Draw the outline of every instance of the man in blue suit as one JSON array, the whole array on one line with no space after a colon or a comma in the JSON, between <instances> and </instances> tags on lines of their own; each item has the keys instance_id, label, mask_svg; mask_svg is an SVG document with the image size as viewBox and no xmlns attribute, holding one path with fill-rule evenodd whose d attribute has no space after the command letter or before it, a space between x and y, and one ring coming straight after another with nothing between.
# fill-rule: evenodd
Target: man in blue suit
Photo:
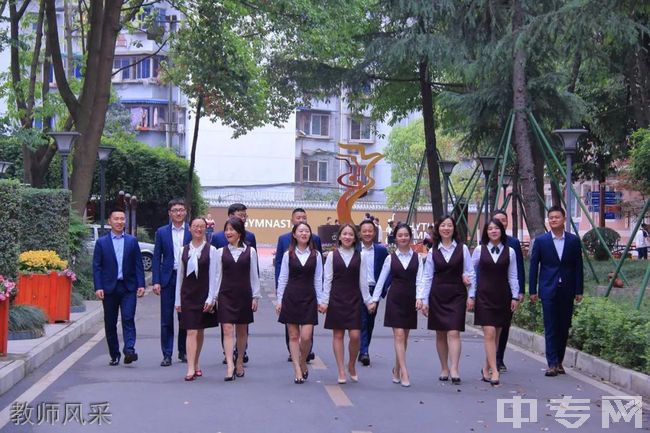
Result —
<instances>
[{"instance_id":1,"label":"man in blue suit","mask_svg":"<svg viewBox=\"0 0 650 433\"><path fill-rule=\"evenodd\" d=\"M247 207L241 203L234 203L228 207L228 218L236 217L242 220L245 225L247 218ZM223 229L220 232L214 233L210 243L218 249L227 246L228 242L226 238ZM245 234L245 238L244 242L257 250L256 239L254 234L246 229Z\"/></svg>"},{"instance_id":2,"label":"man in blue suit","mask_svg":"<svg viewBox=\"0 0 650 433\"><path fill-rule=\"evenodd\" d=\"M382 297L385 297L387 288L390 284L390 277L384 286L376 289L375 284L378 279L388 252L385 246L375 242L377 235L377 229L372 219L363 220L359 226L361 242L361 253L365 258L365 262L369 268L366 270L369 289L372 296L374 290L382 290ZM369 345L371 341L376 315L376 309L371 315L364 304L361 313L362 320L361 329L360 350L358 358L362 365L366 366L370 366Z\"/></svg>"},{"instance_id":3,"label":"man in blue suit","mask_svg":"<svg viewBox=\"0 0 650 433\"><path fill-rule=\"evenodd\" d=\"M234 203L228 207L228 218L235 217L240 219L245 225L247 218L247 207L241 203ZM213 234L211 240L211 244L217 249L225 247L229 244L222 229L221 231ZM245 232L245 238L244 240L245 244L253 248L257 251L256 239L254 234L246 229ZM243 362L246 363L250 360L246 352L243 357ZM223 328L221 328L221 343L223 348ZM235 360L238 355L235 348L234 354ZM227 364L225 355L222 364Z\"/></svg>"},{"instance_id":4,"label":"man in blue suit","mask_svg":"<svg viewBox=\"0 0 650 433\"><path fill-rule=\"evenodd\" d=\"M523 301L525 294L525 272L523 255L520 243L518 239L511 236L507 236L507 245L515 251L517 266L517 271L519 287L519 302ZM508 339L510 324L503 327L501 332L496 356L497 366L500 372L506 372L507 368L504 362L504 355ZM494 211L493 217L501 222L506 230L508 227L508 217L505 211L501 210Z\"/></svg>"},{"instance_id":5,"label":"man in blue suit","mask_svg":"<svg viewBox=\"0 0 650 433\"><path fill-rule=\"evenodd\" d=\"M109 365L114 366L119 364L120 356L117 326L118 315L121 310L121 315L124 344L124 363L129 364L139 359L135 351L136 331L135 324L136 298L144 295L145 287L144 270L140 248L136 238L123 232L126 219L124 210L116 209L110 212L108 222L111 227L111 231L98 239L95 245L93 257L93 276L96 295L102 301L104 312L105 331L110 357Z\"/></svg>"},{"instance_id":6,"label":"man in blue suit","mask_svg":"<svg viewBox=\"0 0 650 433\"><path fill-rule=\"evenodd\" d=\"M531 252L529 286L531 302L536 302L539 296L542 303L546 348L545 348L548 367L544 375L551 377L561 374L565 374L563 363L573 311L573 301L581 302L583 292L583 265L581 243L579 237L564 231L566 215L564 209L558 206L553 206L548 211L547 215L551 231L535 238Z\"/></svg>"},{"instance_id":7,"label":"man in blue suit","mask_svg":"<svg viewBox=\"0 0 650 433\"><path fill-rule=\"evenodd\" d=\"M174 331L174 320L176 284L178 263L183 246L190 242L191 234L185 222L187 210L183 199L173 199L168 204L168 213L171 223L160 227L156 232L152 269L153 292L160 297L161 348L163 359L160 365L164 367L172 365L171 359L173 351ZM186 330L179 328L178 337L178 359L182 362L186 362Z\"/></svg>"},{"instance_id":8,"label":"man in blue suit","mask_svg":"<svg viewBox=\"0 0 650 433\"><path fill-rule=\"evenodd\" d=\"M275 261L275 285L277 290L279 275L280 275L282 259L290 244L292 235L291 231L288 232L279 236L276 248ZM301 222L307 223L307 212L302 208L297 208L292 211L291 220L292 227ZM322 246L320 237L316 233L312 232L312 238L317 250L322 254ZM312 346L307 357L307 362L309 362L315 358L315 354L313 352L313 334L312 337ZM285 340L288 351L289 349L289 340L287 327L285 325ZM289 354L288 362L291 362L291 355Z\"/></svg>"}]
</instances>

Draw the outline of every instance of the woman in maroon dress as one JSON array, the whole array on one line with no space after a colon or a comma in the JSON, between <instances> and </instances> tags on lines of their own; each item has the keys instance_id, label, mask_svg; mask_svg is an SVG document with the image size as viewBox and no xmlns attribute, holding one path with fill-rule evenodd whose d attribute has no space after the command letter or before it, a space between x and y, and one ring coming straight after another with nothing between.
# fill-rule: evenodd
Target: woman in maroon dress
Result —
<instances>
[{"instance_id":1,"label":"woman in maroon dress","mask_svg":"<svg viewBox=\"0 0 650 433\"><path fill-rule=\"evenodd\" d=\"M300 222L292 228L292 236L289 248L282 258L280 274L278 279L276 311L279 315L278 322L286 324L289 338L289 347L294 370L294 383L301 384L308 378L307 356L309 355L314 325L318 325L318 306L317 297L321 295L322 289L323 264L320 252L316 250L313 240L310 226L304 222Z\"/></svg>"},{"instance_id":2,"label":"woman in maroon dress","mask_svg":"<svg viewBox=\"0 0 650 433\"><path fill-rule=\"evenodd\" d=\"M513 313L518 305L519 288L516 258L514 250L508 247L505 229L501 222L493 218L483 229L481 244L474 250L472 259L476 274L477 284L470 291L467 307L469 311L475 310L475 325L482 325L484 336L484 344L486 355L485 365L481 368L481 379L494 386L499 384L499 370L497 366L496 353L502 327L509 324ZM491 370L490 379L488 374Z\"/></svg>"},{"instance_id":3,"label":"woman in maroon dress","mask_svg":"<svg viewBox=\"0 0 650 433\"><path fill-rule=\"evenodd\" d=\"M206 223L203 218L194 218L189 225L192 236L191 242L181 250L181 256L178 261L179 265L177 272L175 308L179 313L180 328L187 330L186 344L187 350L187 372L184 381L192 381L203 374L200 368L199 361L204 339L204 329L218 326L217 316L214 308L216 293L216 249L207 242L205 237Z\"/></svg>"},{"instance_id":4,"label":"woman in maroon dress","mask_svg":"<svg viewBox=\"0 0 650 433\"><path fill-rule=\"evenodd\" d=\"M355 364L360 347L361 312L362 302L368 306L371 300L368 286L365 260L356 247L359 241L358 233L352 224L344 224L339 229L337 236L339 247L330 253L327 257L324 268L323 296L318 310L322 313L326 313L325 329L333 329L333 348L338 370L338 384L346 384L346 373L344 367L344 338L346 329L349 335L349 351L348 372L353 382L358 382L359 378L356 372Z\"/></svg>"},{"instance_id":5,"label":"woman in maroon dress","mask_svg":"<svg viewBox=\"0 0 650 433\"><path fill-rule=\"evenodd\" d=\"M423 265L418 253L415 253L411 247L412 241L412 229L409 225L400 222L394 230L397 247L397 250L385 259L376 287L383 287L388 277L392 278L386 297L386 302L384 326L393 327L394 345L396 354L395 365L392 371L392 383L400 384L404 387L410 387L410 382L406 362L406 352L409 333L411 329L417 329L417 321L416 298L417 286L421 284ZM371 309L375 309L381 295L381 290L375 290L372 300Z\"/></svg>"},{"instance_id":6,"label":"woman in maroon dress","mask_svg":"<svg viewBox=\"0 0 650 433\"><path fill-rule=\"evenodd\" d=\"M224 333L224 350L226 358L227 372L224 381L232 381L237 377L243 377L245 373L243 363L243 357L239 356L235 365L233 355L236 331L236 340L237 352L241 354L245 353L248 335L248 324L253 323L253 314L257 309L260 290L256 250L244 244L245 234L244 224L241 219L234 217L227 220L224 226L224 234L228 242L227 246L218 249L216 254L217 270L217 314Z\"/></svg>"},{"instance_id":7,"label":"woman in maroon dress","mask_svg":"<svg viewBox=\"0 0 650 433\"><path fill-rule=\"evenodd\" d=\"M417 306L428 319L428 329L436 331L436 345L441 367L439 380L446 381L451 377L452 384L460 385L459 363L461 352L461 343L460 332L464 331L467 295L467 286L473 285L474 275L470 254L467 246L461 243L457 233L455 220L450 216L446 215L439 219L434 226L433 248L428 253L425 265L422 285L417 296Z\"/></svg>"}]
</instances>

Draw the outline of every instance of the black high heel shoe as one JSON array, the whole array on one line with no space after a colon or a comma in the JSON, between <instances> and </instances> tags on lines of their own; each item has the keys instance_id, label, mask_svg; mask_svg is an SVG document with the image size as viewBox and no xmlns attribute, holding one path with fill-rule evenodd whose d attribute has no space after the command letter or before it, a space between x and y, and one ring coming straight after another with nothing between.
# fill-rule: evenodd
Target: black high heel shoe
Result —
<instances>
[{"instance_id":1,"label":"black high heel shoe","mask_svg":"<svg viewBox=\"0 0 650 433\"><path fill-rule=\"evenodd\" d=\"M309 375L309 372L310 371L306 370L302 372L302 378L305 382L307 380Z\"/></svg>"},{"instance_id":2,"label":"black high heel shoe","mask_svg":"<svg viewBox=\"0 0 650 433\"><path fill-rule=\"evenodd\" d=\"M454 385L460 385L461 381L461 378L459 377L451 377L451 383Z\"/></svg>"},{"instance_id":3,"label":"black high heel shoe","mask_svg":"<svg viewBox=\"0 0 650 433\"><path fill-rule=\"evenodd\" d=\"M302 378L294 378L294 384L304 384L305 380L305 379L301 377Z\"/></svg>"},{"instance_id":4,"label":"black high heel shoe","mask_svg":"<svg viewBox=\"0 0 650 433\"><path fill-rule=\"evenodd\" d=\"M230 381L234 381L236 378L236 374L235 370L233 370L232 374L233 375L224 377L224 381L228 382Z\"/></svg>"},{"instance_id":5,"label":"black high heel shoe","mask_svg":"<svg viewBox=\"0 0 650 433\"><path fill-rule=\"evenodd\" d=\"M235 371L235 376L241 378L245 376L245 371L246 370L242 369L241 373L236 371L238 370L236 368Z\"/></svg>"},{"instance_id":6,"label":"black high heel shoe","mask_svg":"<svg viewBox=\"0 0 650 433\"><path fill-rule=\"evenodd\" d=\"M483 372L482 368L480 371L481 377L481 381L486 382L490 382L490 380L485 377L483 373Z\"/></svg>"},{"instance_id":7,"label":"black high heel shoe","mask_svg":"<svg viewBox=\"0 0 650 433\"><path fill-rule=\"evenodd\" d=\"M492 386L498 386L500 383L499 379L493 380L494 379L490 379L489 382L491 385Z\"/></svg>"}]
</instances>

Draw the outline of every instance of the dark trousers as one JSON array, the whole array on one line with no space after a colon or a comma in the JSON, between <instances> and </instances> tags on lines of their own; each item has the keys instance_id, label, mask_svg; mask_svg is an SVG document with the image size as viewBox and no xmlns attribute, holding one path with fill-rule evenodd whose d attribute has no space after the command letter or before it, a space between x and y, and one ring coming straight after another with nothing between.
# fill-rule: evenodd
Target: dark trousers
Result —
<instances>
[{"instance_id":1,"label":"dark trousers","mask_svg":"<svg viewBox=\"0 0 650 433\"><path fill-rule=\"evenodd\" d=\"M174 340L174 327L175 315L180 318L180 313L175 314L175 294L177 272L173 271L167 285L161 288L160 297L161 349L164 357L172 357ZM179 327L177 347L179 355L186 355L186 330Z\"/></svg>"},{"instance_id":2,"label":"dark trousers","mask_svg":"<svg viewBox=\"0 0 650 433\"><path fill-rule=\"evenodd\" d=\"M510 323L506 326L502 327L500 336L498 344L496 356L497 364L498 365L504 364L504 357L505 351L507 344L509 335Z\"/></svg>"},{"instance_id":3,"label":"dark trousers","mask_svg":"<svg viewBox=\"0 0 650 433\"><path fill-rule=\"evenodd\" d=\"M543 316L545 336L545 345L546 357L549 367L557 366L563 362L570 328L573 310L573 296L568 296L565 294L560 294L555 297L550 299L542 299Z\"/></svg>"},{"instance_id":4,"label":"dark trousers","mask_svg":"<svg viewBox=\"0 0 650 433\"><path fill-rule=\"evenodd\" d=\"M643 259L647 260L647 255L648 247L637 248L638 255L638 259L640 260Z\"/></svg>"},{"instance_id":5,"label":"dark trousers","mask_svg":"<svg viewBox=\"0 0 650 433\"><path fill-rule=\"evenodd\" d=\"M118 281L116 286L113 292L104 295L103 304L105 328L105 333L109 351L111 358L116 358L120 356L117 328L118 315L121 315L123 337L124 341L123 354L135 353L136 330L135 325L135 316L137 299L135 291L127 291L123 281Z\"/></svg>"},{"instance_id":6,"label":"dark trousers","mask_svg":"<svg viewBox=\"0 0 650 433\"><path fill-rule=\"evenodd\" d=\"M290 356L289 344L289 340L288 329L286 325L285 326L285 341L287 349ZM313 353L313 346L314 342L313 339L313 335L314 331L312 330L315 328L312 328L311 340L310 353Z\"/></svg>"},{"instance_id":7,"label":"dark trousers","mask_svg":"<svg viewBox=\"0 0 650 433\"><path fill-rule=\"evenodd\" d=\"M375 322L377 309L374 314L369 313L366 305L362 303L361 306L361 319L360 348L360 355L369 355L369 347L371 340ZM374 287L370 287L370 291L372 295Z\"/></svg>"}]
</instances>

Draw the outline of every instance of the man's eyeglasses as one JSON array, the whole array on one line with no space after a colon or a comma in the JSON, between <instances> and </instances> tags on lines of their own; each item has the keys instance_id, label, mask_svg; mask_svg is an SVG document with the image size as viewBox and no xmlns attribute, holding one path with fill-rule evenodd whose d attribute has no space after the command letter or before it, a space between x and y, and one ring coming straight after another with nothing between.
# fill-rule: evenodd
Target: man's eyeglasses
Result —
<instances>
[{"instance_id":1,"label":"man's eyeglasses","mask_svg":"<svg viewBox=\"0 0 650 433\"><path fill-rule=\"evenodd\" d=\"M170 212L173 213L185 213L186 211L186 209L182 208L179 208L175 209L171 209Z\"/></svg>"}]
</instances>

